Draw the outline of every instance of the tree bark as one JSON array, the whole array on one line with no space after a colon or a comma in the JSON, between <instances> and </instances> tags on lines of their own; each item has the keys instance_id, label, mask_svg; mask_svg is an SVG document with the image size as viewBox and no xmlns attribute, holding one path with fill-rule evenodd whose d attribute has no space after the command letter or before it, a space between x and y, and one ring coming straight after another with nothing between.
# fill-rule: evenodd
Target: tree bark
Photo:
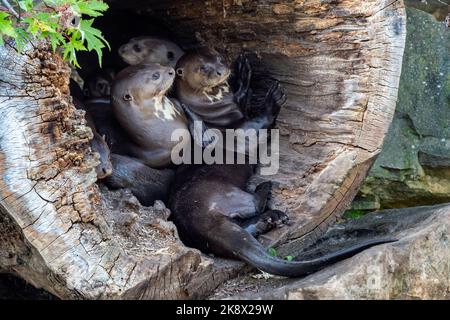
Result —
<instances>
[{"instance_id":1,"label":"tree bark","mask_svg":"<svg viewBox=\"0 0 450 320\"><path fill-rule=\"evenodd\" d=\"M405 12L401 1L273 1L266 0L169 1L133 1L119 4L138 8L144 14L160 18L185 46L201 43L213 45L232 58L243 50L248 53L255 69L255 78L274 77L286 88L289 100L281 112L277 125L281 132L280 172L268 178L276 183L271 206L288 210L294 225L271 232L265 239L265 243L282 244L278 252L294 252L320 235L346 209L378 153L394 112L405 37ZM85 125L83 114L72 107L68 87L69 70L57 55L50 54L45 47L29 47L20 55L10 44L0 49L0 271L12 272L62 298L200 298L237 272L242 264L209 258L181 244L163 208L143 208L129 199L130 195L101 193L95 183L96 157L89 148L90 131Z\"/></svg>"},{"instance_id":2,"label":"tree bark","mask_svg":"<svg viewBox=\"0 0 450 320\"><path fill-rule=\"evenodd\" d=\"M146 209L129 200L131 195L116 194L108 198L101 194L95 183L97 178L94 169L98 161L88 145L93 133L85 124L84 114L73 107L68 89L69 69L58 56L50 53L48 48L31 47L19 55L11 45L0 48L0 198L0 271L14 273L36 286L44 289L61 298L92 298L169 299L196 298L209 292L237 270L231 262L217 261L201 256L198 251L185 248L180 242L173 227L167 222L167 209ZM202 281L209 277L209 282Z\"/></svg>"}]
</instances>

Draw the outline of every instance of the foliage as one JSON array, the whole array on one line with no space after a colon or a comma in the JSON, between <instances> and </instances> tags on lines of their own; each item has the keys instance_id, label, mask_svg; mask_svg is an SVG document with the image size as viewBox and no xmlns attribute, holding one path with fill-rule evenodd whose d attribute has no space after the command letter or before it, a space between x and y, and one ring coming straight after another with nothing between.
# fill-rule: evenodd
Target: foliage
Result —
<instances>
[{"instance_id":1,"label":"foliage","mask_svg":"<svg viewBox=\"0 0 450 320\"><path fill-rule=\"evenodd\" d=\"M363 210L348 210L344 213L344 217L348 219L356 219L361 217L368 213Z\"/></svg>"},{"instance_id":2,"label":"foliage","mask_svg":"<svg viewBox=\"0 0 450 320\"><path fill-rule=\"evenodd\" d=\"M0 0L0 45L4 45L4 37L10 37L14 39L19 50L22 50L27 42L34 39L49 41L54 52L60 47L63 58L75 66L79 67L76 54L79 51L94 51L98 54L99 63L101 66L102 54L102 49L106 47L110 48L108 43L103 36L100 30L92 27L95 18L100 16L108 9L108 5L100 0L44 0L40 1L32 0Z\"/></svg>"},{"instance_id":3,"label":"foliage","mask_svg":"<svg viewBox=\"0 0 450 320\"><path fill-rule=\"evenodd\" d=\"M276 249L272 247L271 247L267 249L268 254L273 257L278 257L278 253ZM285 256L284 259L288 261L293 261L294 257L289 255L290 256Z\"/></svg>"},{"instance_id":4,"label":"foliage","mask_svg":"<svg viewBox=\"0 0 450 320\"><path fill-rule=\"evenodd\" d=\"M268 254L273 257L277 257L277 252L275 248L271 247L269 248L268 249Z\"/></svg>"}]
</instances>

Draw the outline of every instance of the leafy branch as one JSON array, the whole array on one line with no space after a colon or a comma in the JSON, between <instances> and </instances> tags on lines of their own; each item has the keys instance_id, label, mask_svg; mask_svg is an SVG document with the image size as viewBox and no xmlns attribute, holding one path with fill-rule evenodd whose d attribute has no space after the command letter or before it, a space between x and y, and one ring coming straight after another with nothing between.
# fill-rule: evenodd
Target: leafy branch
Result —
<instances>
[{"instance_id":1,"label":"leafy branch","mask_svg":"<svg viewBox=\"0 0 450 320\"><path fill-rule=\"evenodd\" d=\"M100 66L102 59L102 50L106 47L111 48L99 29L92 27L95 18L101 16L108 9L108 5L100 0L0 0L0 45L4 45L4 38L9 37L15 40L18 50L22 50L28 41L35 39L49 41L54 52L60 47L62 57L73 65L79 67L76 54L79 51L93 51L97 53Z\"/></svg>"}]
</instances>

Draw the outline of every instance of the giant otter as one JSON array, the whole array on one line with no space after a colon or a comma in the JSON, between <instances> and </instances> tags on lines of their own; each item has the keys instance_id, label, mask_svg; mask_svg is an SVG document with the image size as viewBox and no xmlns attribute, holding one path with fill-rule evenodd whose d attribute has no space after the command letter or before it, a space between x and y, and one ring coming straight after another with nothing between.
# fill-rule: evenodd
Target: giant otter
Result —
<instances>
[{"instance_id":1,"label":"giant otter","mask_svg":"<svg viewBox=\"0 0 450 320\"><path fill-rule=\"evenodd\" d=\"M129 65L135 65L143 63L157 63L166 66L175 67L178 60L184 53L180 47L171 41L155 37L145 36L130 39L128 43L122 45L118 51L122 59Z\"/></svg>"},{"instance_id":2,"label":"giant otter","mask_svg":"<svg viewBox=\"0 0 450 320\"><path fill-rule=\"evenodd\" d=\"M265 249L252 234L259 234L261 230L257 223L249 226L245 229L236 223L236 219L244 219L253 217L263 213L262 217L268 222L267 215L274 219L285 219L285 216L278 211L269 210L264 212L268 188L267 184L260 185L254 194L245 191L246 184L253 171L250 165L196 165L180 167L175 176L175 181L170 194L169 207L172 213L172 219L177 227L181 239L186 245L197 248L206 253L211 253L223 257L240 259L263 271L280 276L297 277L311 273L325 266L349 257L369 247L379 244L395 241L394 239L387 239L375 240L359 244L313 260L301 261L287 261L270 256Z\"/></svg>"},{"instance_id":3,"label":"giant otter","mask_svg":"<svg viewBox=\"0 0 450 320\"><path fill-rule=\"evenodd\" d=\"M171 165L171 153L174 146L179 145L178 141L170 141L174 130L179 130L182 134L182 143L188 145L191 141L187 125L187 119L179 103L174 99L167 98L166 94L171 87L175 77L175 72L173 68L154 64L140 64L142 65L131 66L121 71L115 79L112 90L112 104L115 117L122 127L127 133L131 140L126 146L129 150L125 153L136 158L152 168L163 168Z\"/></svg>"},{"instance_id":4,"label":"giant otter","mask_svg":"<svg viewBox=\"0 0 450 320\"><path fill-rule=\"evenodd\" d=\"M112 175L105 180L106 185L112 189L116 189L125 188L130 189L133 194L143 206L150 206L154 204L155 200L160 200L166 203L169 191L170 183L171 185L175 172L173 169L155 169L147 166L138 160L130 157L116 154L112 154L111 159L114 169Z\"/></svg>"},{"instance_id":5,"label":"giant otter","mask_svg":"<svg viewBox=\"0 0 450 320\"><path fill-rule=\"evenodd\" d=\"M93 134L93 138L90 142L90 145L93 151L97 152L99 155L99 159L100 163L95 168L98 180L103 179L112 174L112 167L110 149L105 140L105 135L99 134L96 128L95 122L93 117L89 110L86 106L83 100L83 96L82 91L78 84L71 79L70 84L70 88L72 96L72 100L75 107L86 112L85 115L86 123L90 128Z\"/></svg>"},{"instance_id":6,"label":"giant otter","mask_svg":"<svg viewBox=\"0 0 450 320\"><path fill-rule=\"evenodd\" d=\"M227 80L232 72L223 59L218 53L207 48L202 48L185 54L179 61L176 68L177 76L175 83L176 95L180 102L210 128L216 128L220 130L229 129L257 129L267 128L273 123L279 111L270 98L262 115L251 119L247 119L245 109L249 101L251 70L247 59L241 57L238 61L238 72L237 76L239 84L236 92L232 92ZM268 93L268 97L279 95L278 100L285 98L277 83L274 83Z\"/></svg>"},{"instance_id":7,"label":"giant otter","mask_svg":"<svg viewBox=\"0 0 450 320\"><path fill-rule=\"evenodd\" d=\"M109 99L111 92L111 88L116 72L111 68L101 69L96 71L86 79L88 80L85 83L84 94L90 98L99 98L103 97Z\"/></svg>"}]
</instances>

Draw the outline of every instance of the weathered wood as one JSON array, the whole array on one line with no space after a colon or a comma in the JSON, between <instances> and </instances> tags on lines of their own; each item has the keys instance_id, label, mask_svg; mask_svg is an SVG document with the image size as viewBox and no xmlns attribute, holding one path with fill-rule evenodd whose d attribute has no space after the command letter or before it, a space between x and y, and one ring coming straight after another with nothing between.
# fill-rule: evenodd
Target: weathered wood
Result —
<instances>
[{"instance_id":1,"label":"weathered wood","mask_svg":"<svg viewBox=\"0 0 450 320\"><path fill-rule=\"evenodd\" d=\"M294 252L307 241L317 238L343 211L354 195L380 148L394 111L405 36L405 15L401 1L271 1L267 0L169 1L110 1L112 5L130 6L165 23L183 45L190 48L197 43L212 44L232 58L243 50L249 54L255 69L255 78L270 76L281 81L290 99L277 120L281 132L280 173L268 179L277 182L271 206L288 210L294 222L291 227L278 230L268 235L266 242L288 243L279 250ZM199 298L239 270L239 265L205 257L181 244L161 208L145 209L129 200L129 195L102 195L95 184L95 157L87 146L92 133L84 125L83 115L72 107L68 94L68 69L56 55L48 54L45 49L29 47L25 54L17 54L11 46L0 49L0 182L0 270L16 273L31 283L63 298ZM113 202L116 196L123 201Z\"/></svg>"},{"instance_id":2,"label":"weathered wood","mask_svg":"<svg viewBox=\"0 0 450 320\"><path fill-rule=\"evenodd\" d=\"M213 46L226 53L231 60L244 50L251 57L256 78L269 76L279 80L287 91L288 103L282 110L278 119L278 125L281 134L280 145L280 172L275 176L261 178L273 180L278 184L272 200L272 206L287 210L295 222L292 227L275 231L267 236L267 243L290 243L280 250L294 252L308 242L317 238L340 216L354 197L360 184L380 150L382 142L394 114L405 39L405 13L402 1L273 1L269 0L211 1L135 1L122 5L137 8L142 14L160 18L186 48L201 45Z\"/></svg>"},{"instance_id":3,"label":"weathered wood","mask_svg":"<svg viewBox=\"0 0 450 320\"><path fill-rule=\"evenodd\" d=\"M199 252L184 247L179 240L172 224L167 222L167 209L145 209L135 202L130 194L101 195L95 183L96 177L94 170L97 161L88 144L92 134L85 124L84 115L72 106L68 91L69 70L58 56L47 53L48 48L28 48L24 54L17 54L14 48L8 45L0 50L0 271L15 273L37 287L41 287L61 298L125 298L158 299L195 298L209 292L234 272L233 263L217 261L201 256ZM212 279L205 283L204 277Z\"/></svg>"}]
</instances>

